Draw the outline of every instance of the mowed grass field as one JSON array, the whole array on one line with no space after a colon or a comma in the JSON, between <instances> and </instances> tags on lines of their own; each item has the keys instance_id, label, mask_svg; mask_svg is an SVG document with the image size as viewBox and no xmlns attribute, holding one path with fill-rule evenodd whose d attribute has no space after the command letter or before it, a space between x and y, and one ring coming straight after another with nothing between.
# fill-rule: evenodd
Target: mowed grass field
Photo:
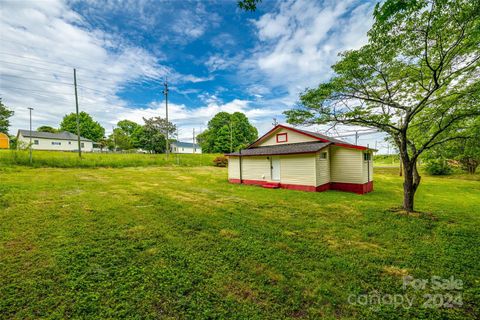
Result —
<instances>
[{"instance_id":1,"label":"mowed grass field","mask_svg":"<svg viewBox=\"0 0 480 320\"><path fill-rule=\"evenodd\" d=\"M168 156L164 154L149 154L127 153L83 153L81 158L74 152L36 151L34 150L32 154L32 164L30 165L30 156L28 150L0 150L0 166L26 165L36 167L82 168L112 167L115 168L132 167L153 166L212 166L214 158L222 155L218 154L172 154Z\"/></svg>"},{"instance_id":2,"label":"mowed grass field","mask_svg":"<svg viewBox=\"0 0 480 320\"><path fill-rule=\"evenodd\" d=\"M227 169L211 167L155 167L76 169L3 166L0 171L0 317L4 319L120 319L319 319L361 319L437 318L471 319L480 317L480 176L442 178L424 177L417 196L417 209L427 214L407 216L395 210L401 202L401 180L395 168L375 170L375 192L365 195L337 192L312 193L289 190L273 190L227 183ZM421 280L434 276L462 279L461 306L454 308L430 308L423 306L426 294L449 293L430 289L402 289L402 278L405 274ZM415 300L412 308L404 308L389 303L361 305L350 298L363 294L402 294Z\"/></svg>"}]
</instances>

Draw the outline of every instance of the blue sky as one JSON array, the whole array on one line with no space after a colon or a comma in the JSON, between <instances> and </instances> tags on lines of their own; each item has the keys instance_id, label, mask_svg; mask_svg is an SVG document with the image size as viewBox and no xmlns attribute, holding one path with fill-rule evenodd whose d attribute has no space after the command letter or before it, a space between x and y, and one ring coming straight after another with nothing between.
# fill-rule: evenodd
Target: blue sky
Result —
<instances>
[{"instance_id":1,"label":"blue sky","mask_svg":"<svg viewBox=\"0 0 480 320\"><path fill-rule=\"evenodd\" d=\"M164 116L164 99L161 93L163 77L168 77L170 85L170 119L180 127L180 139L189 140L193 127L198 132L206 128L208 120L219 111L244 111L261 134L271 128L272 118L277 118L280 123L285 121L282 112L295 106L299 95L306 87L313 87L333 76L330 67L335 61L339 52L360 47L367 42L366 34L372 23L371 15L375 2L350 0L334 1L291 0L287 1L263 1L255 13L239 11L235 1L70 1L53 0L49 1L1 1L0 25L2 46L0 50L0 94L6 104L16 111L12 124L12 133L28 124L27 106L34 107L34 127L45 125L57 126L64 114L74 111L72 68L77 68L80 100L80 109L90 112L109 132L116 122L126 118L142 123L142 117ZM373 139L382 140L380 135L360 142L373 144ZM339 133L350 132L350 128L342 128ZM323 131L325 127L310 128Z\"/></svg>"}]
</instances>

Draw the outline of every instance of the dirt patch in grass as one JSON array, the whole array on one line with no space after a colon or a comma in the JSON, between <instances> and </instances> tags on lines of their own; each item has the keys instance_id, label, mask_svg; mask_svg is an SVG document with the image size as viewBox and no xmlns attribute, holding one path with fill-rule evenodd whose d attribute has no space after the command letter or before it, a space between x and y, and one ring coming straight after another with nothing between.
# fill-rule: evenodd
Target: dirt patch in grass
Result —
<instances>
[{"instance_id":1,"label":"dirt patch in grass","mask_svg":"<svg viewBox=\"0 0 480 320\"><path fill-rule=\"evenodd\" d=\"M409 275L409 273L408 269L394 266L385 266L384 265L383 270L386 274L398 277L403 277Z\"/></svg>"},{"instance_id":2,"label":"dirt patch in grass","mask_svg":"<svg viewBox=\"0 0 480 320\"><path fill-rule=\"evenodd\" d=\"M425 219L433 221L438 221L438 217L436 217L433 213L429 212L424 212L418 211L408 212L401 207L393 207L385 211L388 213L392 213L397 215L410 217L415 218Z\"/></svg>"}]
</instances>

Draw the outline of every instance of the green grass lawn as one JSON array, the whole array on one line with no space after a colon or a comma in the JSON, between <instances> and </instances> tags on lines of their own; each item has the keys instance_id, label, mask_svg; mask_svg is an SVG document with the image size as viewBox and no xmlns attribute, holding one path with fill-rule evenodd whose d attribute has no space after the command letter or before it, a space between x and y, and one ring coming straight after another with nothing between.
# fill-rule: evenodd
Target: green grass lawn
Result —
<instances>
[{"instance_id":1,"label":"green grass lawn","mask_svg":"<svg viewBox=\"0 0 480 320\"><path fill-rule=\"evenodd\" d=\"M471 179L424 177L417 196L416 209L429 214L407 216L394 210L401 202L401 181L396 169L380 169L375 171L375 192L365 195L337 192L310 193L290 190L275 190L228 184L226 169L211 167L152 167L81 169L6 167L0 170L0 317L6 319L75 318L90 319L111 318L162 319L269 319L300 318L355 319L442 318L471 319L480 317L480 176ZM421 279L454 277L463 281L462 306L454 308L424 308L425 294L448 293L444 291L402 289L402 278L405 274ZM405 294L414 299L414 307L407 309L388 304L359 305L349 303L349 296L373 294Z\"/></svg>"},{"instance_id":2,"label":"green grass lawn","mask_svg":"<svg viewBox=\"0 0 480 320\"><path fill-rule=\"evenodd\" d=\"M215 157L220 156L220 154L172 154L168 156L164 154L147 154L125 153L83 153L81 158L74 152L38 151L34 150L32 154L32 167L81 168L111 167L115 168L132 167L155 166L211 166ZM23 150L0 150L0 166L25 165L30 166L30 162L29 151Z\"/></svg>"}]
</instances>

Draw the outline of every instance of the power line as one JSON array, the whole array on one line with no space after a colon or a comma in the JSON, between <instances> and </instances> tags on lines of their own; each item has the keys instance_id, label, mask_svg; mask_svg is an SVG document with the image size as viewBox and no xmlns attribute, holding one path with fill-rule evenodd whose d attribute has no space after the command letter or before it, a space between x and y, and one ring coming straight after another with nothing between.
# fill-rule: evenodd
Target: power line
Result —
<instances>
[{"instance_id":1,"label":"power line","mask_svg":"<svg viewBox=\"0 0 480 320\"><path fill-rule=\"evenodd\" d=\"M35 68L37 69L49 71L50 74L51 72L58 73L62 73L66 75L68 74L68 73L64 71L60 71L56 70L54 71L50 69L41 67L40 66L30 65L14 62L7 61L3 60L0 59L0 61L3 65L3 63L10 64L27 67L30 68ZM31 71L29 70L19 69L15 69L11 67L8 67L8 68L20 71ZM3 68L6 66L0 66Z\"/></svg>"},{"instance_id":2,"label":"power line","mask_svg":"<svg viewBox=\"0 0 480 320\"><path fill-rule=\"evenodd\" d=\"M0 54L2 54L24 59L29 60L37 61L43 63L52 64L64 67L70 68L71 67L67 65L49 61L47 62L44 60L37 58L21 56L21 55L0 51Z\"/></svg>"},{"instance_id":3,"label":"power line","mask_svg":"<svg viewBox=\"0 0 480 320\"><path fill-rule=\"evenodd\" d=\"M9 74L1 74L0 77L5 77L3 76L19 78L23 79L39 81L47 82L56 84L60 84L73 85L72 83L63 82L59 81L46 80L46 79L35 78L22 76Z\"/></svg>"},{"instance_id":4,"label":"power line","mask_svg":"<svg viewBox=\"0 0 480 320\"><path fill-rule=\"evenodd\" d=\"M55 95L55 94L60 95L69 95L72 93L60 92L47 92L44 90L39 90L27 88L23 88L7 85L8 86L2 85L1 84L0 89L3 88L17 90L28 91L44 93L47 93Z\"/></svg>"},{"instance_id":5,"label":"power line","mask_svg":"<svg viewBox=\"0 0 480 320\"><path fill-rule=\"evenodd\" d=\"M48 67L49 64L57 65L63 67L71 69L73 67L66 64L43 60L38 58L28 57L26 57L21 55L5 52L0 51L0 54L8 55L14 57L22 59L31 60L35 62L36 63L42 63L45 65L42 67ZM89 71L93 73L97 73L99 69L95 69L79 66L77 66L78 71ZM160 81L156 80L155 75L150 75L143 73L141 75L149 79L153 82L161 83ZM91 61L87 61L90 62L91 64Z\"/></svg>"}]
</instances>

